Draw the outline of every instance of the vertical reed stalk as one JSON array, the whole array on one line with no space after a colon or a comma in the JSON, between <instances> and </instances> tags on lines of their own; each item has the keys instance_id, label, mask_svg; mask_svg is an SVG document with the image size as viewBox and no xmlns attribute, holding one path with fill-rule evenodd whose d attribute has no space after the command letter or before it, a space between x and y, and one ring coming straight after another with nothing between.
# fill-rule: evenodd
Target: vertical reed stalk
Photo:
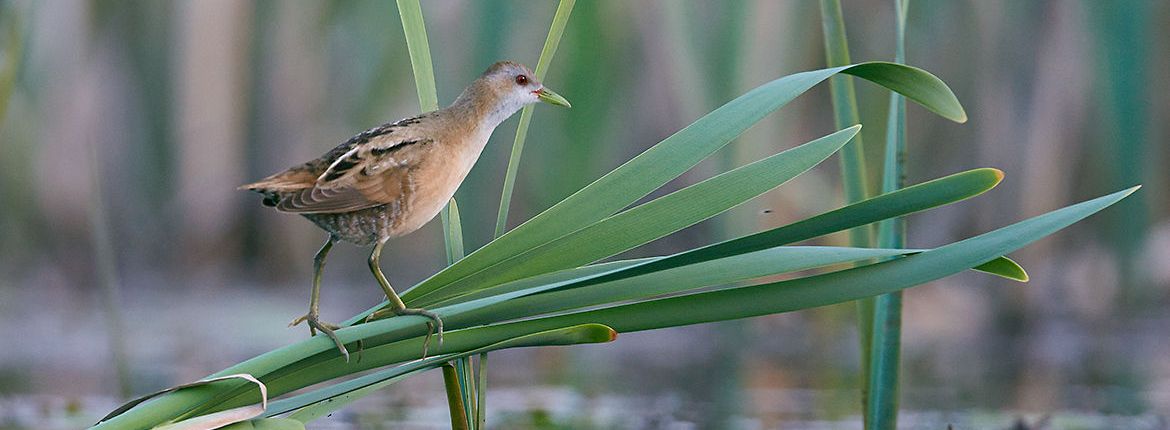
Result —
<instances>
[{"instance_id":1,"label":"vertical reed stalk","mask_svg":"<svg viewBox=\"0 0 1170 430\"><path fill-rule=\"evenodd\" d=\"M866 410L866 421L872 429L896 429L898 410L902 296L900 291L877 297L874 312L871 352L871 365L868 377L869 395ZM886 194L904 187L905 133L905 98L893 92L890 97L881 191ZM903 248L905 244L905 218L897 217L878 222L878 247ZM896 20L896 45L895 62L905 63L905 32L906 16L909 0L894 0Z\"/></svg>"},{"instance_id":2,"label":"vertical reed stalk","mask_svg":"<svg viewBox=\"0 0 1170 430\"><path fill-rule=\"evenodd\" d=\"M120 303L120 282L117 272L114 247L108 215L105 206L101 177L100 157L95 143L91 142L88 155L91 167L91 189L88 208L92 244L94 248L95 264L98 274L98 279L101 285L100 300L105 316L105 323L109 336L109 344L115 369L119 395L123 398L129 398L131 394L131 378L126 351L128 346L123 330L125 326Z\"/></svg>"},{"instance_id":3,"label":"vertical reed stalk","mask_svg":"<svg viewBox=\"0 0 1170 430\"><path fill-rule=\"evenodd\" d=\"M424 21L419 0L396 0L408 49L422 113L438 109L437 92L432 60ZM448 265L461 258L463 253L462 230L457 212L457 205L449 204L441 213Z\"/></svg>"},{"instance_id":4,"label":"vertical reed stalk","mask_svg":"<svg viewBox=\"0 0 1170 430\"><path fill-rule=\"evenodd\" d=\"M461 395L461 386L459 377L455 367L449 363L441 366L450 411L451 425L453 430L468 430L467 420L468 418L465 411L466 403Z\"/></svg>"},{"instance_id":5,"label":"vertical reed stalk","mask_svg":"<svg viewBox=\"0 0 1170 430\"><path fill-rule=\"evenodd\" d=\"M851 64L840 0L820 0L827 67L833 67ZM866 199L868 191L862 136L859 134L840 151L840 161L844 193L847 204ZM868 408L869 388L867 383L870 372L871 360L872 327L875 302L872 298L857 300L857 321L861 354L861 400L863 409ZM830 78L830 89L836 127L841 128L860 123L853 80L850 76L839 75ZM850 245L856 247L873 247L873 239L870 226L866 225L849 230ZM862 415L868 419L868 412ZM867 421L865 428L870 428Z\"/></svg>"},{"instance_id":6,"label":"vertical reed stalk","mask_svg":"<svg viewBox=\"0 0 1170 430\"><path fill-rule=\"evenodd\" d=\"M535 106L528 105L522 109L506 171L494 233L493 237L499 238L506 230L509 211L521 157ZM543 81L561 40L576 0L561 0L554 15L549 32L534 71L537 79ZM488 357L486 352L479 355L474 382L475 390L479 395L474 397L474 414L471 426L475 429L484 429L486 414L487 369ZM472 370L470 359L466 359L468 368Z\"/></svg>"},{"instance_id":7,"label":"vertical reed stalk","mask_svg":"<svg viewBox=\"0 0 1170 430\"><path fill-rule=\"evenodd\" d=\"M534 106L528 105L522 110L506 172L495 229L494 237L500 237L505 231L509 210L519 164L533 112ZM576 0L561 0L554 16L550 29L534 72L538 80L543 81L550 63L558 47Z\"/></svg>"},{"instance_id":8,"label":"vertical reed stalk","mask_svg":"<svg viewBox=\"0 0 1170 430\"><path fill-rule=\"evenodd\" d=\"M400 15L417 88L421 111L426 112L438 109L437 91L428 40L419 0L397 0ZM455 366L448 364L443 366L443 373L446 391L451 410L452 429L466 429L470 427L469 417L473 416L470 409L473 388L466 383L469 360L464 358L455 361ZM457 201L453 198L441 213L447 262L449 266L463 257L464 252L461 221Z\"/></svg>"}]
</instances>

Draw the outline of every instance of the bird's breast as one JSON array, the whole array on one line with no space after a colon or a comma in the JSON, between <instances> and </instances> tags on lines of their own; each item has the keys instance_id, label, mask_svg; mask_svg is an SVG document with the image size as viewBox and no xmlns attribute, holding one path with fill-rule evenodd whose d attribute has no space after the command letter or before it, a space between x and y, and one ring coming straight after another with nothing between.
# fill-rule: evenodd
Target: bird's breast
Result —
<instances>
[{"instance_id":1,"label":"bird's breast","mask_svg":"<svg viewBox=\"0 0 1170 430\"><path fill-rule=\"evenodd\" d=\"M437 142L433 147L433 153L420 163L410 177L412 191L408 197L407 209L391 234L398 236L413 232L437 216L454 195L469 173L479 156L487 139L485 136L482 142Z\"/></svg>"}]
</instances>

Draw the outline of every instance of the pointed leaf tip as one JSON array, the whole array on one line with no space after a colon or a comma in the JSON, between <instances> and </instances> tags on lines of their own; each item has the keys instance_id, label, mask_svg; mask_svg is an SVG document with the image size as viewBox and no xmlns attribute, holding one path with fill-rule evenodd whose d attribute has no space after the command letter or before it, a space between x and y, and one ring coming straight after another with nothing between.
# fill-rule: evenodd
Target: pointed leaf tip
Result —
<instances>
[{"instance_id":1,"label":"pointed leaf tip","mask_svg":"<svg viewBox=\"0 0 1170 430\"><path fill-rule=\"evenodd\" d=\"M974 270L983 272L1007 279L1019 282L1028 282L1029 277L1024 268L1014 261L1004 255L974 268Z\"/></svg>"},{"instance_id":2,"label":"pointed leaf tip","mask_svg":"<svg viewBox=\"0 0 1170 430\"><path fill-rule=\"evenodd\" d=\"M920 68L896 63L878 61L860 63L835 69L841 72L863 78L897 92L927 109L954 122L963 123L967 121L967 114L951 89L938 77Z\"/></svg>"},{"instance_id":3,"label":"pointed leaf tip","mask_svg":"<svg viewBox=\"0 0 1170 430\"><path fill-rule=\"evenodd\" d=\"M850 134L849 140L857 135L862 127L862 124L856 124L840 131Z\"/></svg>"},{"instance_id":4,"label":"pointed leaf tip","mask_svg":"<svg viewBox=\"0 0 1170 430\"><path fill-rule=\"evenodd\" d=\"M992 171L993 171L997 178L996 182L997 184L1003 180L1005 176L1004 172L1002 170L994 168L987 168Z\"/></svg>"}]
</instances>

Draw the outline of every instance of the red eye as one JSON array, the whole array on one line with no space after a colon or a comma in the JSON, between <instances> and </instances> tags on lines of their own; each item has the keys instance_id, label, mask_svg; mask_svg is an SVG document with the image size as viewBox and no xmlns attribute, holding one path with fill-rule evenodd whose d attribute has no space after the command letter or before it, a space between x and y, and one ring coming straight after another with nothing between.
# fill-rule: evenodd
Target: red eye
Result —
<instances>
[{"instance_id":1,"label":"red eye","mask_svg":"<svg viewBox=\"0 0 1170 430\"><path fill-rule=\"evenodd\" d=\"M515 81L517 84L522 86L528 84L529 80L527 76L522 74L523 75L520 75L516 76Z\"/></svg>"}]
</instances>

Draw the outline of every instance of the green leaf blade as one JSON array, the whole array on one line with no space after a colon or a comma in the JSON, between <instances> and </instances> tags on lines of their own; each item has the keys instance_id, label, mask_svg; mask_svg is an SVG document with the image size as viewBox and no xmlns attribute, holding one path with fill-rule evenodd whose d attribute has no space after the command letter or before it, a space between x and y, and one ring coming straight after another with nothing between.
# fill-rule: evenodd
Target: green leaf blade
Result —
<instances>
[{"instance_id":1,"label":"green leaf blade","mask_svg":"<svg viewBox=\"0 0 1170 430\"><path fill-rule=\"evenodd\" d=\"M419 0L397 0L397 4L407 45L420 103L420 109L424 112L438 110L437 90L429 44L424 21Z\"/></svg>"},{"instance_id":2,"label":"green leaf blade","mask_svg":"<svg viewBox=\"0 0 1170 430\"><path fill-rule=\"evenodd\" d=\"M1135 191L1135 187L1048 213L981 235L908 257L851 269L787 281L680 296L532 320L503 324L494 327L525 325L531 330L546 326L563 326L578 321L588 321L607 325L623 333L779 313L845 302L901 290L945 277L979 265L1016 250L1118 202Z\"/></svg>"},{"instance_id":3,"label":"green leaf blade","mask_svg":"<svg viewBox=\"0 0 1170 430\"><path fill-rule=\"evenodd\" d=\"M978 266L972 269L1007 279L1022 282L1028 282L1030 278L1025 269L1013 260L1005 256L993 260Z\"/></svg>"},{"instance_id":4,"label":"green leaf blade","mask_svg":"<svg viewBox=\"0 0 1170 430\"><path fill-rule=\"evenodd\" d=\"M869 62L851 66L841 72L863 78L892 90L921 105L930 111L957 123L965 123L968 119L965 111L954 94L945 83L934 75L922 69L914 68L906 73L890 73L889 65L897 65L897 63L881 62Z\"/></svg>"},{"instance_id":5,"label":"green leaf blade","mask_svg":"<svg viewBox=\"0 0 1170 430\"><path fill-rule=\"evenodd\" d=\"M611 328L598 324L583 324L517 336L490 345L456 354L450 354L437 357L432 357L350 380L317 390L277 401L271 403L265 415L272 416L295 411L289 418L304 422L325 416L377 390L395 382L408 375L437 367L447 362L501 349L544 346L561 346L610 342L616 339L618 333Z\"/></svg>"},{"instance_id":6,"label":"green leaf blade","mask_svg":"<svg viewBox=\"0 0 1170 430\"><path fill-rule=\"evenodd\" d=\"M471 254L467 258L410 289L402 295L408 303L443 286L504 260L551 241L613 214L680 175L729 142L764 117L827 78L862 67L855 75L865 78L874 77L879 84L891 85L890 90L913 93L912 100L928 103L927 109L945 112L951 111L958 103L950 89L937 87L937 78L920 69L892 63L863 63L856 65L810 71L786 76L760 86L713 111L545 211Z\"/></svg>"},{"instance_id":7,"label":"green leaf blade","mask_svg":"<svg viewBox=\"0 0 1170 430\"><path fill-rule=\"evenodd\" d=\"M723 212L771 189L806 171L830 156L856 135L861 126L854 126L745 166L729 171L613 216L557 240L496 264L474 275L448 285L441 290L437 298L419 297L417 302L424 306L439 300L472 291L478 286L493 285L541 273L574 267L613 255L661 237Z\"/></svg>"}]
</instances>

